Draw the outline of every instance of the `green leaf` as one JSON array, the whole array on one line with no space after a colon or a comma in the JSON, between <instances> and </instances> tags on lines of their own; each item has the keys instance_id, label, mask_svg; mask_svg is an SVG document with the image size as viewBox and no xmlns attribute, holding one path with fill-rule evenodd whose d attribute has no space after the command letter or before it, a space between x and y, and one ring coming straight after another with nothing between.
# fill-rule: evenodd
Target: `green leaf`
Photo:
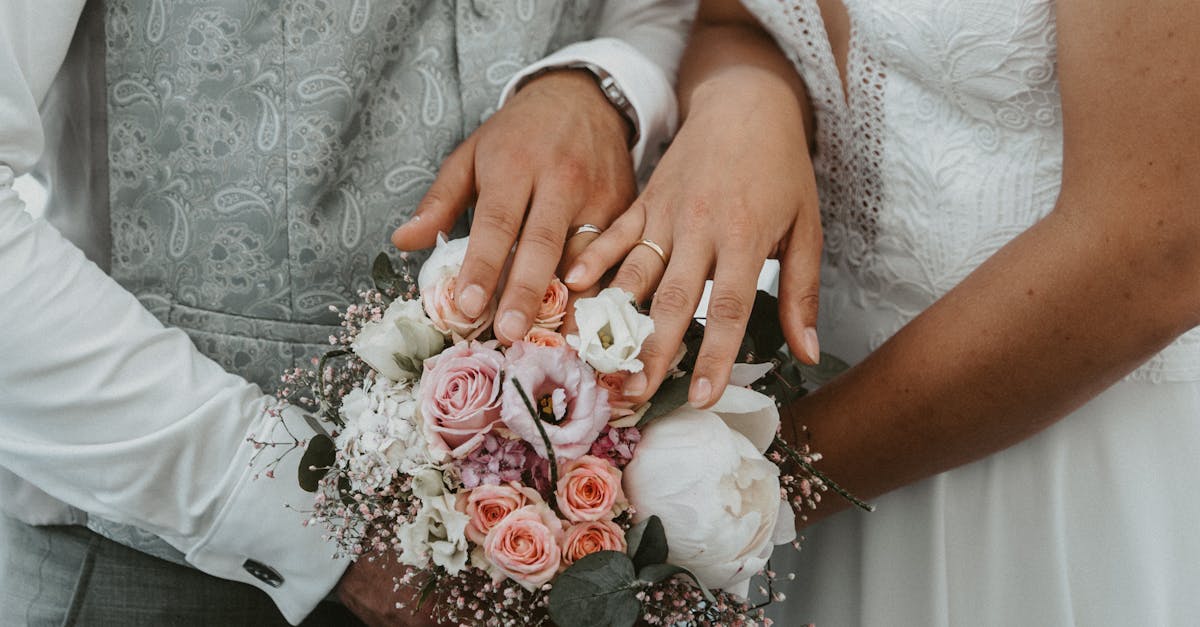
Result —
<instances>
[{"instance_id":1,"label":"green leaf","mask_svg":"<svg viewBox=\"0 0 1200 627\"><path fill-rule=\"evenodd\" d=\"M786 342L779 316L779 303L777 298L760 289L756 294L755 302L748 320L746 331L749 347L761 361L767 360Z\"/></svg>"},{"instance_id":2,"label":"green leaf","mask_svg":"<svg viewBox=\"0 0 1200 627\"><path fill-rule=\"evenodd\" d=\"M640 570L646 566L666 562L668 554L668 545L664 527L659 516L652 515L633 527L626 533L627 549L627 554L632 558L635 568Z\"/></svg>"},{"instance_id":3,"label":"green leaf","mask_svg":"<svg viewBox=\"0 0 1200 627\"><path fill-rule=\"evenodd\" d=\"M303 417L310 428L316 433L328 436L328 432L316 417L309 414L304 414Z\"/></svg>"},{"instance_id":4,"label":"green leaf","mask_svg":"<svg viewBox=\"0 0 1200 627\"><path fill-rule=\"evenodd\" d=\"M298 476L300 487L309 492L316 492L320 481L326 474L335 461L335 443L329 436L322 434L317 434L310 441L300 461Z\"/></svg>"},{"instance_id":5,"label":"green leaf","mask_svg":"<svg viewBox=\"0 0 1200 627\"><path fill-rule=\"evenodd\" d=\"M549 596L549 612L553 621L561 627L633 627L641 612L641 604L635 596L639 585L633 564L629 557L617 551L602 551L588 555L576 562L556 578Z\"/></svg>"},{"instance_id":6,"label":"green leaf","mask_svg":"<svg viewBox=\"0 0 1200 627\"><path fill-rule=\"evenodd\" d=\"M795 361L795 367L806 382L818 386L823 385L849 368L848 364L842 360L830 354L821 352L819 365L812 366Z\"/></svg>"},{"instance_id":7,"label":"green leaf","mask_svg":"<svg viewBox=\"0 0 1200 627\"><path fill-rule=\"evenodd\" d=\"M692 376L688 374L681 377L665 381L651 399L649 407L639 420L636 426L641 429L654 420L686 404L688 400L688 393Z\"/></svg>"},{"instance_id":8,"label":"green leaf","mask_svg":"<svg viewBox=\"0 0 1200 627\"><path fill-rule=\"evenodd\" d=\"M670 577L681 574L690 578L701 592L709 603L715 603L716 600L712 593L702 585L696 575L686 568L671 564L653 564L640 569L638 573L638 578L642 581L649 584L656 584Z\"/></svg>"},{"instance_id":9,"label":"green leaf","mask_svg":"<svg viewBox=\"0 0 1200 627\"><path fill-rule=\"evenodd\" d=\"M399 284L398 282L399 276L386 253L380 253L373 261L371 272L371 277L376 289L382 292L398 288Z\"/></svg>"}]
</instances>

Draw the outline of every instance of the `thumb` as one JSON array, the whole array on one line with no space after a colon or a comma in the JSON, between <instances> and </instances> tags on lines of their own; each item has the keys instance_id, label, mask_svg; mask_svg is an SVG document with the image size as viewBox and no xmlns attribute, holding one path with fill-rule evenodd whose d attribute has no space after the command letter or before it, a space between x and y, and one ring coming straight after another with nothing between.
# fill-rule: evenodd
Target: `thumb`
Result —
<instances>
[{"instance_id":1,"label":"thumb","mask_svg":"<svg viewBox=\"0 0 1200 627\"><path fill-rule=\"evenodd\" d=\"M814 365L819 361L820 349L816 330L819 299L822 238L819 219L814 215L811 220L798 219L781 261L780 290L780 317L785 338L792 353L805 363Z\"/></svg>"},{"instance_id":2,"label":"thumb","mask_svg":"<svg viewBox=\"0 0 1200 627\"><path fill-rule=\"evenodd\" d=\"M449 233L475 196L475 170L474 166L475 142L469 139L445 159L434 181L418 205L413 217L394 231L390 240L399 249L405 251L420 250L434 246L438 233Z\"/></svg>"}]
</instances>

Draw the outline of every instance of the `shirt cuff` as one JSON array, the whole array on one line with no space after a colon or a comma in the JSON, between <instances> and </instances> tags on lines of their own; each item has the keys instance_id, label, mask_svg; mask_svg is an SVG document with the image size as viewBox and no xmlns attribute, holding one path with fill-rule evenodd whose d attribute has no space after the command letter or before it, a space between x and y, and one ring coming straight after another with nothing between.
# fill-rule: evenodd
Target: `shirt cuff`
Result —
<instances>
[{"instance_id":1,"label":"shirt cuff","mask_svg":"<svg viewBox=\"0 0 1200 627\"><path fill-rule=\"evenodd\" d=\"M301 451L291 451L274 469L274 478L264 476L265 464L277 456L268 449L252 464L249 455L240 468L241 476L230 499L206 536L187 553L186 558L195 567L211 575L256 586L268 594L286 619L293 625L298 624L324 599L337 584L351 560L332 558L336 547L323 537L324 529L319 525L306 525L307 511L312 510L314 495L299 488L297 476ZM277 440L283 430L276 417L264 415L251 433L260 441ZM290 432L301 438L313 434L298 408L287 406L282 414Z\"/></svg>"},{"instance_id":2,"label":"shirt cuff","mask_svg":"<svg viewBox=\"0 0 1200 627\"><path fill-rule=\"evenodd\" d=\"M525 78L543 69L567 66L574 63L590 63L602 68L611 75L636 112L640 134L638 141L631 150L635 168L640 172L644 166L651 165L678 127L677 103L672 83L660 68L646 56L625 41L614 38L598 38L591 40L572 44L521 70L508 83L503 90L500 105L506 101Z\"/></svg>"}]
</instances>

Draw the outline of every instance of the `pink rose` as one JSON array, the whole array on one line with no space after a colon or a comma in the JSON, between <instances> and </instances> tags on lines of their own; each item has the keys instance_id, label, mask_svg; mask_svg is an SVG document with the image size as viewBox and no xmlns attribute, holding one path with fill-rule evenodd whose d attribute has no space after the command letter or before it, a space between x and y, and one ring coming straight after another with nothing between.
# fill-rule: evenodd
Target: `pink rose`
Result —
<instances>
[{"instance_id":1,"label":"pink rose","mask_svg":"<svg viewBox=\"0 0 1200 627\"><path fill-rule=\"evenodd\" d=\"M610 520L584 522L573 525L566 530L562 551L564 564L569 565L589 554L607 550L624 552L628 549L622 529Z\"/></svg>"},{"instance_id":2,"label":"pink rose","mask_svg":"<svg viewBox=\"0 0 1200 627\"><path fill-rule=\"evenodd\" d=\"M509 514L489 531L483 544L484 554L492 566L493 581L499 582L505 577L510 578L529 590L533 590L550 581L557 573L561 565L561 544L563 537L562 523L548 507L543 505L528 505Z\"/></svg>"},{"instance_id":3,"label":"pink rose","mask_svg":"<svg viewBox=\"0 0 1200 627\"><path fill-rule=\"evenodd\" d=\"M469 520L465 533L472 542L482 546L488 532L513 512L525 506L544 503L537 492L516 482L500 485L483 485L466 492L459 493L456 508L468 516Z\"/></svg>"},{"instance_id":4,"label":"pink rose","mask_svg":"<svg viewBox=\"0 0 1200 627\"><path fill-rule=\"evenodd\" d=\"M622 472L606 460L588 454L561 466L555 493L558 507L565 518L573 522L595 521L610 518L626 508L628 504L622 491L621 478Z\"/></svg>"},{"instance_id":5,"label":"pink rose","mask_svg":"<svg viewBox=\"0 0 1200 627\"><path fill-rule=\"evenodd\" d=\"M424 362L425 373L420 382L420 409L423 432L429 445L431 456L437 461L443 461L447 455L460 460L477 448L499 418L500 378L504 357L495 347L495 341L483 343L472 341L457 344Z\"/></svg>"},{"instance_id":6,"label":"pink rose","mask_svg":"<svg viewBox=\"0 0 1200 627\"><path fill-rule=\"evenodd\" d=\"M455 284L455 276L447 276L436 282L427 290L422 290L422 298L426 312L435 327L442 332L451 335L454 342L476 339L489 327L495 312L495 303L490 303L478 317L472 318L463 313L459 308L454 298Z\"/></svg>"},{"instance_id":7,"label":"pink rose","mask_svg":"<svg viewBox=\"0 0 1200 627\"><path fill-rule=\"evenodd\" d=\"M530 329L523 341L536 345L546 347L559 347L566 346L566 340L560 333L540 327L535 326Z\"/></svg>"},{"instance_id":8,"label":"pink rose","mask_svg":"<svg viewBox=\"0 0 1200 627\"><path fill-rule=\"evenodd\" d=\"M633 425L638 421L630 417L637 415L639 419L645 404L639 405L626 399L622 391L626 380L630 373L623 371L619 371L612 373L598 373L597 382L600 387L608 392L608 398L611 409L611 421L622 421L618 426L632 426L621 419L631 418Z\"/></svg>"},{"instance_id":9,"label":"pink rose","mask_svg":"<svg viewBox=\"0 0 1200 627\"><path fill-rule=\"evenodd\" d=\"M518 341L506 353L505 371L506 375L501 407L502 420L514 434L528 442L539 456L548 457L544 441L535 421L514 383L518 381L536 411L556 455L561 460L574 459L587 453L591 445L608 422L610 415L606 392L597 387L594 372L568 347L544 347Z\"/></svg>"},{"instance_id":10,"label":"pink rose","mask_svg":"<svg viewBox=\"0 0 1200 627\"><path fill-rule=\"evenodd\" d=\"M546 290L538 312L535 317L535 326L554 331L561 325L566 312L567 302L569 294L567 287L555 276Z\"/></svg>"}]
</instances>

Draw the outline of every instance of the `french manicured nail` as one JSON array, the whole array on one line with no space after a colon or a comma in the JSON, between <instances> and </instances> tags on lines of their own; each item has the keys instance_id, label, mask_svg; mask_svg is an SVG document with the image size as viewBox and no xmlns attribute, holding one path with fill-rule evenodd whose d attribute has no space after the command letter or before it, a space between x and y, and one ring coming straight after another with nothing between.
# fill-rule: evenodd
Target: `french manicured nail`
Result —
<instances>
[{"instance_id":1,"label":"french manicured nail","mask_svg":"<svg viewBox=\"0 0 1200 627\"><path fill-rule=\"evenodd\" d=\"M637 397L644 393L647 387L648 383L647 377L643 371L629 376L626 380L622 390L623 394L628 397Z\"/></svg>"},{"instance_id":2,"label":"french manicured nail","mask_svg":"<svg viewBox=\"0 0 1200 627\"><path fill-rule=\"evenodd\" d=\"M701 377L692 382L689 394L689 403L695 407L702 407L708 404L712 394L712 387L710 381L706 378Z\"/></svg>"},{"instance_id":3,"label":"french manicured nail","mask_svg":"<svg viewBox=\"0 0 1200 627\"><path fill-rule=\"evenodd\" d=\"M820 350L818 336L815 328L809 327L804 330L802 337L802 346L807 358L814 364L818 364L820 357Z\"/></svg>"},{"instance_id":4,"label":"french manicured nail","mask_svg":"<svg viewBox=\"0 0 1200 627\"><path fill-rule=\"evenodd\" d=\"M517 310L509 310L502 315L497 326L497 333L505 339L514 342L521 339L524 335L528 328L527 320L525 314Z\"/></svg>"},{"instance_id":5,"label":"french manicured nail","mask_svg":"<svg viewBox=\"0 0 1200 627\"><path fill-rule=\"evenodd\" d=\"M567 273L564 279L564 283L571 285L576 284L583 279L585 272L584 266L580 265L574 265Z\"/></svg>"},{"instance_id":6,"label":"french manicured nail","mask_svg":"<svg viewBox=\"0 0 1200 627\"><path fill-rule=\"evenodd\" d=\"M486 295L483 289L477 285L468 285L461 293L458 303L460 310L469 317L475 318L482 314L486 304Z\"/></svg>"}]
</instances>

